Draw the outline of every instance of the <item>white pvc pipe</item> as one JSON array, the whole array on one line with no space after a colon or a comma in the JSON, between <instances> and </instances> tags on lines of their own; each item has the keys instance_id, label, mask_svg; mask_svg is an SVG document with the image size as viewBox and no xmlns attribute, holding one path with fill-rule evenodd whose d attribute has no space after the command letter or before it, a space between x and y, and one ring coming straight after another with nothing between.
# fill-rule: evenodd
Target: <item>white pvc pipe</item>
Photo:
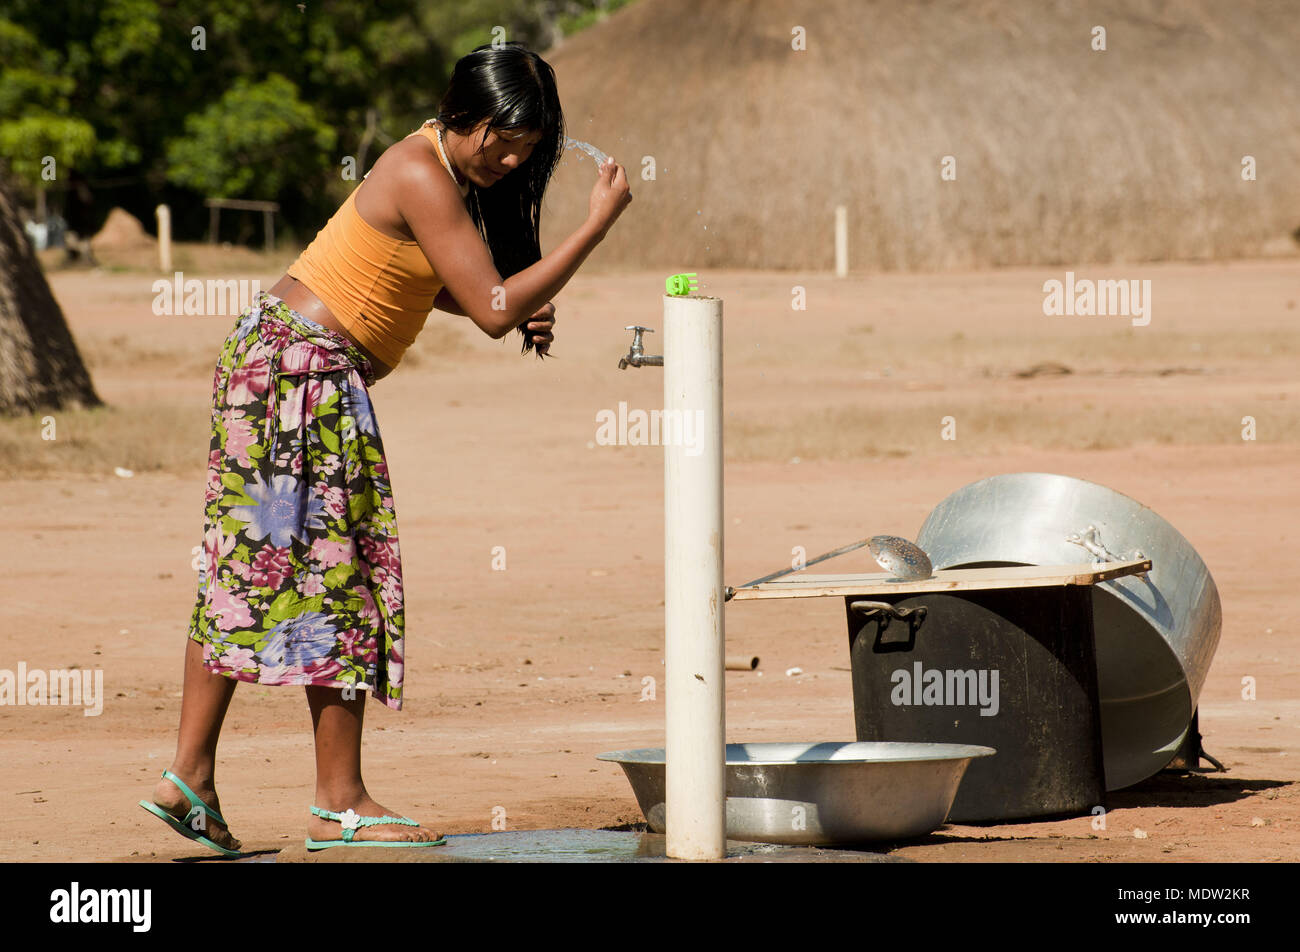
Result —
<instances>
[{"instance_id":1,"label":"white pvc pipe","mask_svg":"<svg viewBox=\"0 0 1300 952\"><path fill-rule=\"evenodd\" d=\"M165 274L170 274L172 270L171 245L171 232L170 211L168 206L164 204L159 204L156 209L158 232L160 270Z\"/></svg>"},{"instance_id":2,"label":"white pvc pipe","mask_svg":"<svg viewBox=\"0 0 1300 952\"><path fill-rule=\"evenodd\" d=\"M848 272L848 234L847 211L846 206L841 205L836 207L835 214L835 267L837 277L846 277Z\"/></svg>"},{"instance_id":3,"label":"white pvc pipe","mask_svg":"<svg viewBox=\"0 0 1300 952\"><path fill-rule=\"evenodd\" d=\"M660 427L665 461L666 850L668 857L691 860L717 860L725 857L725 768L722 390L722 302L719 298L664 296L664 420L669 428Z\"/></svg>"}]
</instances>

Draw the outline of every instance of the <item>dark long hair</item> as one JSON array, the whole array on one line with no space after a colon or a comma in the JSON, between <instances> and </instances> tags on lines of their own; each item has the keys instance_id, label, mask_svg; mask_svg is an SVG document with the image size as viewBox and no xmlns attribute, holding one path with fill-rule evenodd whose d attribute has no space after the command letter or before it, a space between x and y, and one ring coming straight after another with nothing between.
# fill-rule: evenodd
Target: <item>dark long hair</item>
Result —
<instances>
[{"instance_id":1,"label":"dark long hair","mask_svg":"<svg viewBox=\"0 0 1300 952\"><path fill-rule=\"evenodd\" d=\"M469 213L489 248L498 271L506 279L540 260L540 214L544 192L560 160L564 141L564 122L553 69L539 55L514 41L495 46L482 45L457 61L447 89L439 104L437 118L448 128L466 137L484 120L488 120L478 144L480 153L488 131L539 131L542 137L525 162L488 189L471 183L467 201ZM522 324L518 329L524 338L521 354L533 347L532 336Z\"/></svg>"}]
</instances>

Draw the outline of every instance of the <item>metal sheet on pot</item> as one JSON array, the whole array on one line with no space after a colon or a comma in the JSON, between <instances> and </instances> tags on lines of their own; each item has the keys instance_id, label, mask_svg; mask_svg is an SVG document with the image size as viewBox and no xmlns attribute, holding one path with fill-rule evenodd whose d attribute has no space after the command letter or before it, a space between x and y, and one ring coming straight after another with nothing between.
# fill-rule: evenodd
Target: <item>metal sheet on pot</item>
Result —
<instances>
[{"instance_id":1,"label":"metal sheet on pot","mask_svg":"<svg viewBox=\"0 0 1300 952\"><path fill-rule=\"evenodd\" d=\"M937 569L1007 565L1046 565L1074 563L1085 550L1068 539L1092 526L1102 546L1118 558L1131 558L1138 551L1153 562L1148 576L1115 579L1093 586L1093 604L1106 783L1109 790L1130 786L1161 770L1173 757L1186 733L1220 636L1221 610L1217 589L1202 559L1182 535L1150 508L1105 486L1071 477L1037 472L996 475L959 489L933 509L916 539Z\"/></svg>"}]
</instances>

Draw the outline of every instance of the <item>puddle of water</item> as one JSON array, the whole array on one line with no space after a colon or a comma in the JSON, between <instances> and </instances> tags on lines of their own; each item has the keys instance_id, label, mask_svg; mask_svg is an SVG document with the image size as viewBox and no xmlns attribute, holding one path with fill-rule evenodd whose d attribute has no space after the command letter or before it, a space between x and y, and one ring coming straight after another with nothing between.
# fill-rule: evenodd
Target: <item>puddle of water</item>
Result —
<instances>
[{"instance_id":1,"label":"puddle of water","mask_svg":"<svg viewBox=\"0 0 1300 952\"><path fill-rule=\"evenodd\" d=\"M456 852L485 860L575 862L607 862L656 857L656 852L640 833L572 829L555 831L501 833L472 837L449 838L448 845L456 845Z\"/></svg>"},{"instance_id":2,"label":"puddle of water","mask_svg":"<svg viewBox=\"0 0 1300 952\"><path fill-rule=\"evenodd\" d=\"M446 845L413 851L402 860L432 862L546 862L579 863L667 862L665 836L635 831L563 829L532 831L507 831L479 834L448 835ZM888 855L856 851L728 841L725 856L730 860L774 862L895 862L902 861ZM330 857L333 861L378 862L399 858L382 855L394 851L365 848L357 859L343 855ZM274 861L276 854L272 852L259 862Z\"/></svg>"}]
</instances>

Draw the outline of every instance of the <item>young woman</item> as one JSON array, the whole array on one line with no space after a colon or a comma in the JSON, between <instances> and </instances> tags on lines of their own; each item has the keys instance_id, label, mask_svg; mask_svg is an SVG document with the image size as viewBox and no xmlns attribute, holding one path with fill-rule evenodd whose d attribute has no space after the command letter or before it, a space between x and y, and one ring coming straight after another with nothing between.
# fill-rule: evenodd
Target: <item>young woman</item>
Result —
<instances>
[{"instance_id":1,"label":"young woman","mask_svg":"<svg viewBox=\"0 0 1300 952\"><path fill-rule=\"evenodd\" d=\"M401 707L405 645L401 567L392 488L367 388L396 368L433 307L467 317L496 340L517 327L540 357L549 351L555 312L549 300L562 289L631 201L625 170L610 160L599 168L586 222L546 257L539 253L540 202L563 149L563 121L553 71L540 57L517 44L480 47L457 63L437 117L387 151L280 281L241 316L223 346L216 368L202 566L185 659L184 690L176 758L142 806L188 837L232 857L241 849L221 815L214 779L216 745L236 682L305 686L314 726L317 777L307 830L309 850L341 845L430 846L443 842L438 834L372 800L361 778L360 751L366 692L395 710Z\"/></svg>"}]
</instances>

